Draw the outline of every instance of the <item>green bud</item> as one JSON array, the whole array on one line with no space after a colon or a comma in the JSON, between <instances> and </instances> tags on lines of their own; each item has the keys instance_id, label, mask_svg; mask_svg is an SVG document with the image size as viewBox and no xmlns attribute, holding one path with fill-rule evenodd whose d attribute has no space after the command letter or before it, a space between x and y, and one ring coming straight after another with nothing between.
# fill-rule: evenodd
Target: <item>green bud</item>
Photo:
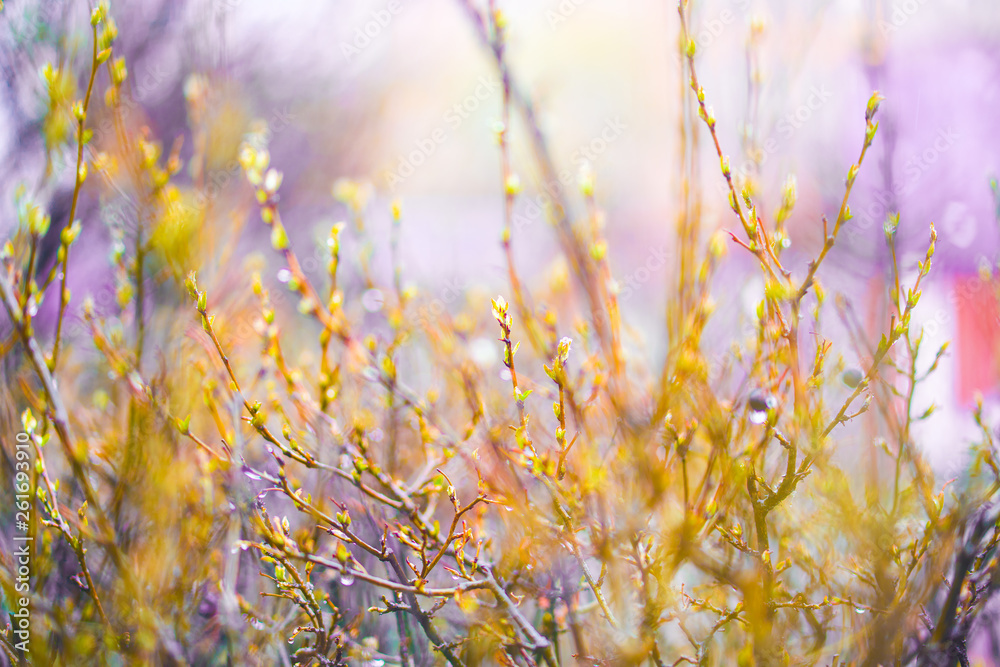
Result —
<instances>
[{"instance_id":1,"label":"green bud","mask_svg":"<svg viewBox=\"0 0 1000 667\"><path fill-rule=\"evenodd\" d=\"M271 243L275 250L283 251L288 248L289 244L287 233L284 228L280 223L275 223L272 230L271 239Z\"/></svg>"},{"instance_id":2,"label":"green bud","mask_svg":"<svg viewBox=\"0 0 1000 667\"><path fill-rule=\"evenodd\" d=\"M866 122L871 123L878 110L881 101L885 99L884 97L880 95L878 91L874 91L871 96L867 104L866 111Z\"/></svg>"}]
</instances>

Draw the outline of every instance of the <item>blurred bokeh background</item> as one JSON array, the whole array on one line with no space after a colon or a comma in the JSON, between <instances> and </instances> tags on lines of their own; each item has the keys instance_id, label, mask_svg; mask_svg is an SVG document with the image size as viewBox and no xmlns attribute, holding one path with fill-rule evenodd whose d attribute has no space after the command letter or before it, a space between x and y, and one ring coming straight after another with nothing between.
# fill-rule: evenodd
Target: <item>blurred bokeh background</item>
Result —
<instances>
[{"instance_id":1,"label":"blurred bokeh background","mask_svg":"<svg viewBox=\"0 0 1000 667\"><path fill-rule=\"evenodd\" d=\"M402 207L397 241L401 283L417 288L430 315L471 309L489 314L489 296L508 293L508 271L501 243L504 197L496 129L504 100L498 73L467 9L475 0L117 0L110 5L119 33L114 52L128 62L124 122L131 133L146 135L180 157L176 196L182 205L149 224L157 250L143 304L152 334L147 356L165 366L184 358L172 343L192 321L182 319L180 279L192 269L221 304L247 302L254 269L273 287L289 278L272 254L237 158L244 139L267 143L273 166L285 175L280 191L282 217L307 276L325 276L330 225L347 221L340 284L355 311L380 312L384 297L373 286L393 283L392 205ZM926 249L930 222L939 230L938 253L916 315L925 332L921 363L926 366L943 343L953 342L933 381L921 386L913 402L937 407L916 438L941 481L960 475L976 428L968 413L982 395L988 424L1000 420L1000 326L995 289L1000 246L1000 130L1000 3L971 0L705 0L691 3L699 75L738 181L753 181L764 218L771 220L791 182L799 200L788 224L787 266L801 276L823 242L823 216L835 218L865 134L865 105L874 89L883 94L878 134L850 198L853 215L819 275L826 292L845 306L823 322L822 332L848 369L865 363L844 322L873 334L887 323L886 285L892 270L882 225L890 213L899 213L900 270L909 284ZM593 180L624 320L630 371L660 368L666 351L666 303L678 280L677 228L684 207L684 135L696 122L681 69L677 2L646 0L503 0L512 75L531 105L577 220L586 213L576 183ZM48 108L52 87L71 99L86 82L44 75L46 62L78 73L89 60L88 4L63 0L6 1L0 20L0 233L6 238L17 226L17 193L20 188L53 215L36 274L49 272L68 216L76 162L64 145L71 119ZM115 321L122 284L113 259L142 211L125 173L94 167L77 210L84 234L70 261L69 338L91 355L81 313L84 295L92 297L97 313ZM510 131L514 170L523 186L514 214L513 253L525 284L539 296L558 291L570 281L569 268L544 212L548 184L532 156L531 128L516 116ZM714 381L738 385L746 374L731 345L754 338L755 312L765 289L750 255L732 244L712 287L717 307L707 335ZM704 243L718 229L739 230L708 134L700 126L691 187ZM108 110L99 98L87 122L95 133L86 158L95 166L114 164L116 139ZM877 436L877 416L867 414L843 431L843 456L850 461ZM471 341L472 358L496 377L504 372L492 333ZM225 324L235 344L257 345L248 316ZM49 297L34 323L40 337L50 336L57 304ZM284 341L292 356L300 330L291 326Z\"/></svg>"}]
</instances>

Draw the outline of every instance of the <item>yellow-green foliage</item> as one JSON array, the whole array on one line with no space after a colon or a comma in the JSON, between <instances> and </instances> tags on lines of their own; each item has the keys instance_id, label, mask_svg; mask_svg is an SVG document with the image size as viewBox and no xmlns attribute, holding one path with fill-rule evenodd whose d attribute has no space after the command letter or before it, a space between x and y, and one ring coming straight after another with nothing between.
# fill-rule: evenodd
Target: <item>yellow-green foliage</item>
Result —
<instances>
[{"instance_id":1,"label":"yellow-green foliage","mask_svg":"<svg viewBox=\"0 0 1000 667\"><path fill-rule=\"evenodd\" d=\"M94 234L95 219L66 227L52 272L32 280L37 247L48 225L36 204L23 199L21 225L3 249L0 291L12 332L4 347L15 373L8 386L21 424L4 423L3 448L13 462L10 434L23 431L31 445L31 664L345 665L656 665L955 664L997 578L995 493L1000 486L992 432L976 412L984 436L968 480L945 491L924 464L912 428L931 411L912 402L914 387L935 369L916 364L923 334L910 322L934 255L934 229L912 285L898 282L895 220L886 224L896 280L886 288L890 313L877 336L861 330L863 367L844 370L838 343L823 335L832 304L821 287L825 258L850 220L850 191L877 134L878 94L857 117L858 161L849 168L842 206L822 225L825 241L808 266L785 263L786 222L796 203L795 180L789 179L777 204L765 207L753 183L731 173L697 68L682 1L680 49L690 83L679 168L693 181L690 138L699 132L715 146L738 234L711 233L687 197L678 200L677 267L665 325L669 352L659 368L627 349L592 174L581 183L582 219L574 219L569 193L551 188L547 211L566 262L546 287L521 281L511 247L519 240L511 214L523 190L511 156L512 141L532 141L542 182L558 183L541 134L507 59L503 13L468 9L506 87L498 134L509 285L502 297L471 293L451 313L403 282L396 249L406 207L392 204L393 236L371 242L395 257L393 280L379 284L365 254L346 263L344 240L364 237L373 192L364 182L337 181L331 191L353 217L324 238L324 271L304 271L282 220L279 199L283 179L259 128L230 106L212 107L208 75L194 75L185 88L195 152L184 182L177 143L169 151L125 109L127 66L115 51L116 28L103 5L94 11L90 68L47 67L46 147L77 156L74 210L80 192L132 201L130 223L112 228L118 307L101 311L91 299L83 303L83 336L67 334L69 257L79 239ZM750 341L733 336L734 354L723 364L702 340L715 311L716 273L729 248L752 256L766 286ZM281 264L282 284L263 281L264 256L232 257L247 218L260 216L269 240L259 249ZM224 193L212 192L206 174L238 157L246 181ZM861 414L877 437L861 451L842 452L842 435ZM0 553L0 583L6 612L15 609L17 567L13 558ZM376 317L343 277L354 265L384 304ZM476 362L476 341L493 340L506 371L500 379ZM59 303L55 333L32 326L42 295ZM17 634L0 626L0 646L11 664L19 659ZM111 117L115 130L92 146L91 115ZM523 138L510 131L515 114L529 127ZM79 100L76 80L90 81Z\"/></svg>"}]
</instances>

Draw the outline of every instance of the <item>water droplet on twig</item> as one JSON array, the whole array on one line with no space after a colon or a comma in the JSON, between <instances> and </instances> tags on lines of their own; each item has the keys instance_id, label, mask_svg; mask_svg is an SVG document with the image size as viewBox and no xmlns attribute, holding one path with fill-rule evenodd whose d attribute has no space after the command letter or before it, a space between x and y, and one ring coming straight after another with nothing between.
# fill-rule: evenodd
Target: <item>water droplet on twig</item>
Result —
<instances>
[{"instance_id":1,"label":"water droplet on twig","mask_svg":"<svg viewBox=\"0 0 1000 667\"><path fill-rule=\"evenodd\" d=\"M844 384L851 388L856 388L861 383L864 378L864 374L858 368L852 368L845 371L842 376L842 380Z\"/></svg>"},{"instance_id":2,"label":"water droplet on twig","mask_svg":"<svg viewBox=\"0 0 1000 667\"><path fill-rule=\"evenodd\" d=\"M772 395L760 390L756 390L750 394L747 405L750 411L749 420L755 424L762 424L767 420L768 412L777 406L777 399Z\"/></svg>"}]
</instances>

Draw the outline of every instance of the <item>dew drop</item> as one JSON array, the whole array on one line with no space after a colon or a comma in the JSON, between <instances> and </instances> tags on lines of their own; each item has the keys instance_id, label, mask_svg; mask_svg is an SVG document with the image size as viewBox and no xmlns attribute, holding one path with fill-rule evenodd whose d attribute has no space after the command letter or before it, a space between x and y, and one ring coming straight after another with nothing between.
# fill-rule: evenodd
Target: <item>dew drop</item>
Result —
<instances>
[{"instance_id":1,"label":"dew drop","mask_svg":"<svg viewBox=\"0 0 1000 667\"><path fill-rule=\"evenodd\" d=\"M278 271L277 276L278 280L283 283L288 283L292 277L292 273L287 269L282 269Z\"/></svg>"},{"instance_id":2,"label":"dew drop","mask_svg":"<svg viewBox=\"0 0 1000 667\"><path fill-rule=\"evenodd\" d=\"M348 572L343 572L340 576L339 581L342 586L350 586L354 583L355 579L354 575Z\"/></svg>"},{"instance_id":3,"label":"dew drop","mask_svg":"<svg viewBox=\"0 0 1000 667\"><path fill-rule=\"evenodd\" d=\"M249 469L245 469L244 473L246 477L252 480L259 481L261 478L261 476Z\"/></svg>"},{"instance_id":4,"label":"dew drop","mask_svg":"<svg viewBox=\"0 0 1000 667\"><path fill-rule=\"evenodd\" d=\"M758 424L763 423L766 419L768 412L777 406L777 399L772 395L760 390L755 390L750 395L748 399L747 404L751 412L750 418L752 423Z\"/></svg>"},{"instance_id":5,"label":"dew drop","mask_svg":"<svg viewBox=\"0 0 1000 667\"><path fill-rule=\"evenodd\" d=\"M380 290L373 288L363 293L361 300L362 305L366 311L372 313L380 311L383 307L384 303L384 296Z\"/></svg>"},{"instance_id":6,"label":"dew drop","mask_svg":"<svg viewBox=\"0 0 1000 667\"><path fill-rule=\"evenodd\" d=\"M862 382L864 375L859 369L851 368L844 372L842 376L842 380L844 384L851 388L855 388Z\"/></svg>"},{"instance_id":7,"label":"dew drop","mask_svg":"<svg viewBox=\"0 0 1000 667\"><path fill-rule=\"evenodd\" d=\"M372 667L384 667L385 663L385 661L381 659L375 658L377 659L373 659L368 663Z\"/></svg>"}]
</instances>

